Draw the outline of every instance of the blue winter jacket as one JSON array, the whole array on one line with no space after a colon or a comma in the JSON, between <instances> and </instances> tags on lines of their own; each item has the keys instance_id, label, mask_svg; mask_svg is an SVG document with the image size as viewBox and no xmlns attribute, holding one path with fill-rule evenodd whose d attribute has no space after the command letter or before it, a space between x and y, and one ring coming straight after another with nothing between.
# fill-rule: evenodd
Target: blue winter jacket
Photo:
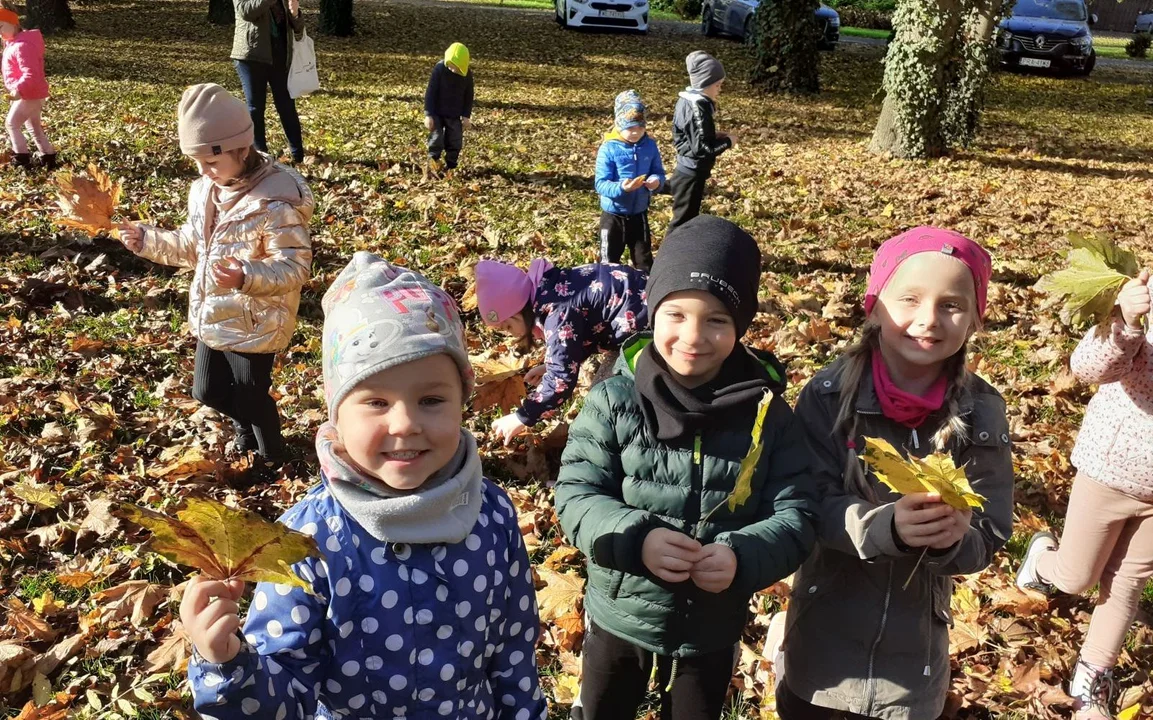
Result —
<instances>
[{"instance_id":1,"label":"blue winter jacket","mask_svg":"<svg viewBox=\"0 0 1153 720\"><path fill-rule=\"evenodd\" d=\"M538 683L534 649L539 629L532 572L513 506L504 491L485 479L481 511L472 533L461 543L420 545L382 543L371 536L342 508L324 484L313 489L280 519L283 524L314 536L326 559L308 559L293 568L311 585L317 597L290 586L260 583L255 590L243 632L246 642L240 654L230 663L214 664L195 656L188 669L196 709L206 718L246 720L255 715L266 720L367 717L391 719L546 720L546 705Z\"/></svg>"},{"instance_id":2,"label":"blue winter jacket","mask_svg":"<svg viewBox=\"0 0 1153 720\"><path fill-rule=\"evenodd\" d=\"M615 129L608 133L598 151L595 178L595 189L599 195L602 210L618 215L636 215L647 211L653 191L643 187L631 192L623 191L621 180L644 176L659 178L662 186L666 179L665 172L657 144L647 133L637 143L627 143Z\"/></svg>"},{"instance_id":3,"label":"blue winter jacket","mask_svg":"<svg viewBox=\"0 0 1153 720\"><path fill-rule=\"evenodd\" d=\"M553 268L545 273L538 286L533 308L537 324L542 328L546 349L544 361L546 373L534 391L530 392L516 414L525 425L531 426L539 422L543 415L557 408L572 396L583 361L603 349L618 350L631 335L647 327L646 293L647 274L643 271L619 264L590 264L571 268Z\"/></svg>"}]
</instances>

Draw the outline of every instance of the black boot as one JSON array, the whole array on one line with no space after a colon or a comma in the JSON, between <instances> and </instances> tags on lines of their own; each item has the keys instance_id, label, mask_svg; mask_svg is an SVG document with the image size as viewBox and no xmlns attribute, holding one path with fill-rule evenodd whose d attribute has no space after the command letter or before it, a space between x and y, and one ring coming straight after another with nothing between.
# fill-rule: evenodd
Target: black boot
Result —
<instances>
[{"instance_id":1,"label":"black boot","mask_svg":"<svg viewBox=\"0 0 1153 720\"><path fill-rule=\"evenodd\" d=\"M48 154L41 154L39 158L40 166L46 171L51 172L57 169L59 165L58 164L57 153L52 153Z\"/></svg>"},{"instance_id":2,"label":"black boot","mask_svg":"<svg viewBox=\"0 0 1153 720\"><path fill-rule=\"evenodd\" d=\"M258 450L258 442L252 427L243 425L233 419L232 423L235 431L234 447L236 452L243 453Z\"/></svg>"},{"instance_id":3,"label":"black boot","mask_svg":"<svg viewBox=\"0 0 1153 720\"><path fill-rule=\"evenodd\" d=\"M31 157L30 153L16 153L12 155L12 160L11 162L13 166L27 170L31 167Z\"/></svg>"}]
</instances>

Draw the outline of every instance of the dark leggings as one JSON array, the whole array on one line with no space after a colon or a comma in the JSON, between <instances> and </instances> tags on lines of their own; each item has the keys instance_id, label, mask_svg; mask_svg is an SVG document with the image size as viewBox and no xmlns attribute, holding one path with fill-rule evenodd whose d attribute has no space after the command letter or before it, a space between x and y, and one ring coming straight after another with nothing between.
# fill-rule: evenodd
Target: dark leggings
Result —
<instances>
[{"instance_id":1,"label":"dark leggings","mask_svg":"<svg viewBox=\"0 0 1153 720\"><path fill-rule=\"evenodd\" d=\"M279 416L275 401L269 394L271 376L275 355L270 353L246 353L216 350L199 341L196 350L193 388L193 398L232 419L239 434L250 434L254 436L261 454L271 458L281 454L283 447Z\"/></svg>"},{"instance_id":2,"label":"dark leggings","mask_svg":"<svg viewBox=\"0 0 1153 720\"><path fill-rule=\"evenodd\" d=\"M638 709L646 694L654 657L653 653L615 636L591 622L583 643L582 678L579 700L572 708L572 720L636 720ZM660 688L660 720L716 720L720 718L733 672L734 648L730 646L706 655L680 659L671 692L666 692L673 661L669 656L659 656L657 663L657 677Z\"/></svg>"},{"instance_id":3,"label":"dark leggings","mask_svg":"<svg viewBox=\"0 0 1153 720\"><path fill-rule=\"evenodd\" d=\"M673 216L668 229L670 231L700 214L704 195L707 182L711 174L711 169L703 171L699 170L690 174L677 169L670 180L670 185L673 198Z\"/></svg>"}]
</instances>

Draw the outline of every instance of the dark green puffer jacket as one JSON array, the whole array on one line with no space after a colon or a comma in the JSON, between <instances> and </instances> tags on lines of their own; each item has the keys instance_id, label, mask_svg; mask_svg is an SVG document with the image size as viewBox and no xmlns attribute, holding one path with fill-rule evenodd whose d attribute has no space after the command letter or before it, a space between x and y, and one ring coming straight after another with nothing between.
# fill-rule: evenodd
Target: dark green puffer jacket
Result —
<instances>
[{"instance_id":1,"label":"dark green puffer jacket","mask_svg":"<svg viewBox=\"0 0 1153 720\"><path fill-rule=\"evenodd\" d=\"M750 448L756 404L700 434L662 444L646 426L632 377L636 357L652 340L642 334L625 343L613 377L593 387L570 431L556 487L556 506L564 532L589 560L585 609L600 627L645 649L665 656L686 657L712 652L736 643L746 623L750 595L793 573L809 553L816 539L816 495L810 479L810 456L805 437L784 397L784 369L772 355L753 351L772 377L774 394L763 426L764 448L752 482L752 496L732 514L726 506L715 512L696 537L704 544L715 542L732 547L738 559L737 573L730 588L714 595L688 581L671 585L653 576L641 562L642 543L649 530L662 526L695 536L699 521L714 507L725 502L735 485L740 463Z\"/></svg>"},{"instance_id":2,"label":"dark green puffer jacket","mask_svg":"<svg viewBox=\"0 0 1153 720\"><path fill-rule=\"evenodd\" d=\"M273 18L271 5L280 3L293 34L299 36L304 28L304 23L301 14L291 15L288 11L286 0L233 0L235 17L234 40L231 59L269 64L274 64L273 52L272 29ZM292 38L285 38L286 48L285 68L291 68L293 48Z\"/></svg>"}]
</instances>

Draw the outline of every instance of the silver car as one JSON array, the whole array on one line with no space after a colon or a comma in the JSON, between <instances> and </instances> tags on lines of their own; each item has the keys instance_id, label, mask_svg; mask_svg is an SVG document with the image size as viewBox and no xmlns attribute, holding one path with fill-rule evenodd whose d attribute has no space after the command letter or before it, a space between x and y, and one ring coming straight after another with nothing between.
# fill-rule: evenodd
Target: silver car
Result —
<instances>
[{"instance_id":1,"label":"silver car","mask_svg":"<svg viewBox=\"0 0 1153 720\"><path fill-rule=\"evenodd\" d=\"M744 40L751 36L754 14L760 0L705 0L702 9L702 19L701 30L704 35L709 36L724 33ZM833 49L839 40L840 20L837 12L822 2L814 14L814 18L821 30L821 49Z\"/></svg>"}]
</instances>

